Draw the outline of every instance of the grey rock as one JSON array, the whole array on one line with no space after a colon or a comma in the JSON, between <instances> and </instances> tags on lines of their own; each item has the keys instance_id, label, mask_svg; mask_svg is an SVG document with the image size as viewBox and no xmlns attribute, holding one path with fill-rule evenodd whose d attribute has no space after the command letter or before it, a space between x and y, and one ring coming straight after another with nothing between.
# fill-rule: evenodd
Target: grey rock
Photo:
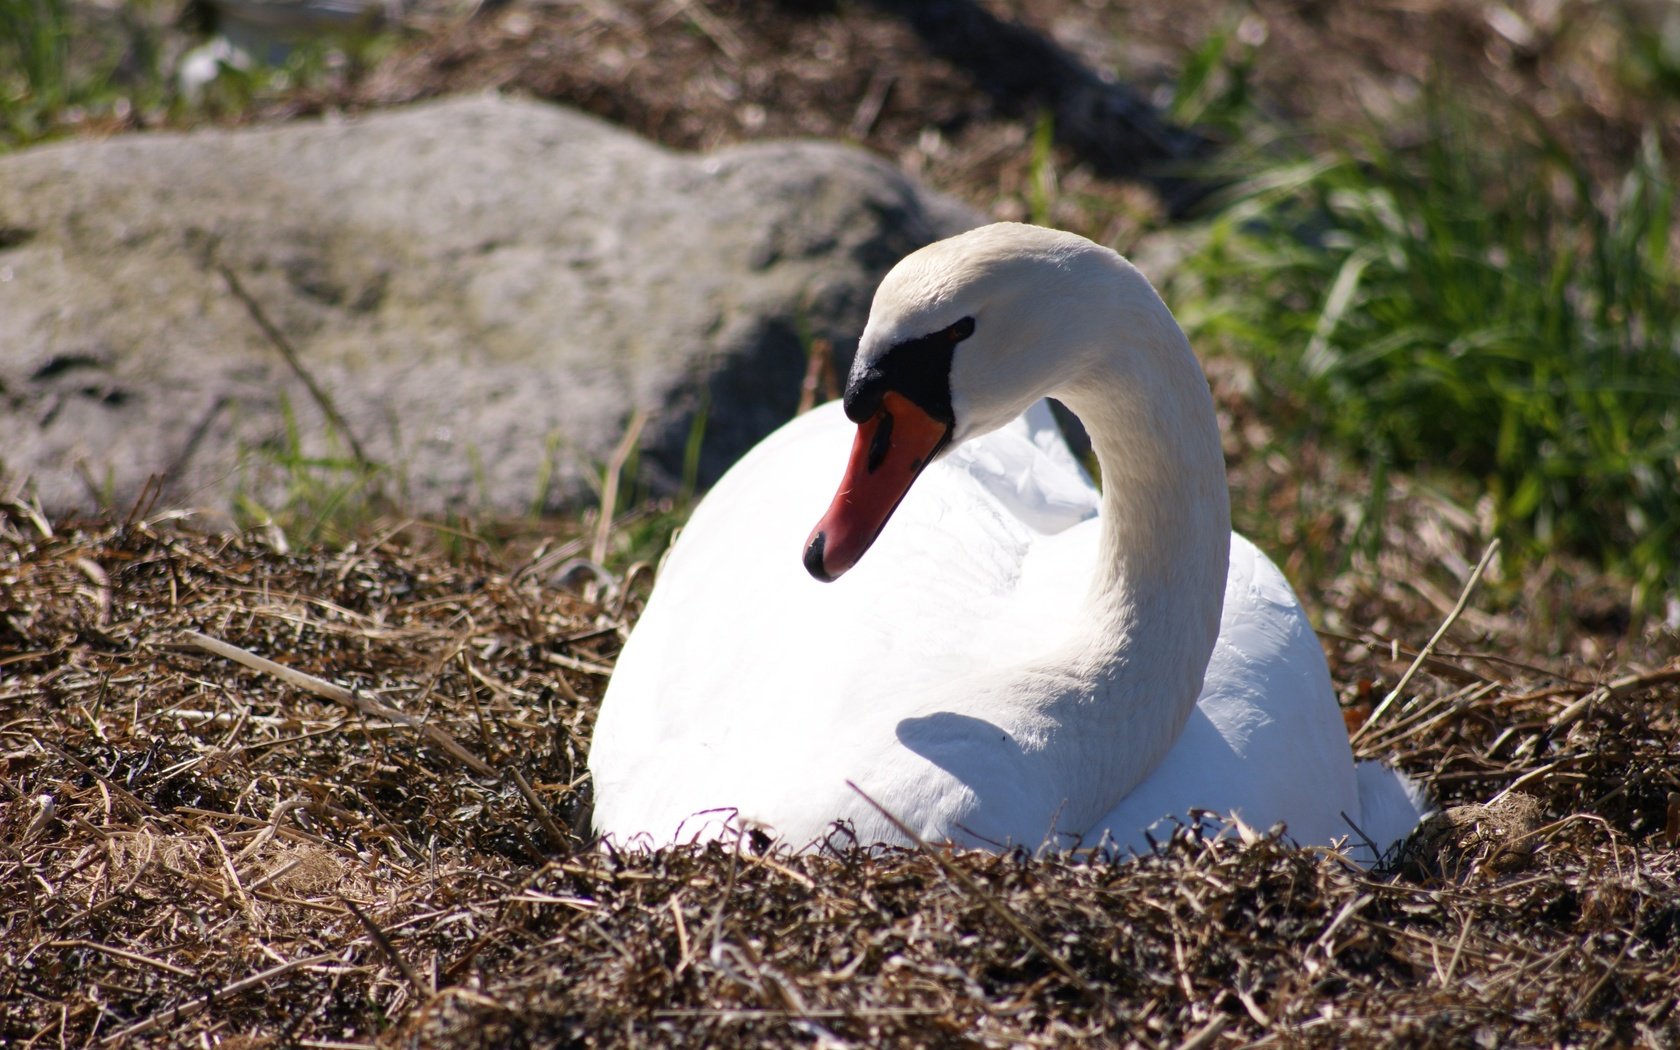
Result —
<instances>
[{"instance_id":1,"label":"grey rock","mask_svg":"<svg viewBox=\"0 0 1680 1050\"><path fill-rule=\"evenodd\" d=\"M381 466L391 495L417 512L520 512L592 502L594 482L636 409L645 411L640 478L656 492L677 486L697 416L705 426L697 480L703 485L794 411L812 339L831 340L844 369L879 276L905 252L982 220L858 149L813 142L757 144L697 156L673 153L588 117L540 103L484 95L340 120L246 130L140 135L48 146L0 159L0 469L14 481L28 475L51 510L129 503L157 473L168 503L225 507L235 500L281 503L301 471L347 471L357 448Z\"/></svg>"}]
</instances>

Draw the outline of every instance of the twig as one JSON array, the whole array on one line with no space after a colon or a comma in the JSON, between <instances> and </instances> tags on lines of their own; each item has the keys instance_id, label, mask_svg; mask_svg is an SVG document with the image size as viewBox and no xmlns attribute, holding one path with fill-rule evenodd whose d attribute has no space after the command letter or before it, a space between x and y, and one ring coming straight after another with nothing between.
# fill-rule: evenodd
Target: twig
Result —
<instances>
[{"instance_id":1,"label":"twig","mask_svg":"<svg viewBox=\"0 0 1680 1050\"><path fill-rule=\"evenodd\" d=\"M290 811L306 805L306 799L301 795L294 795L289 798L277 801L271 808L268 818L250 843L240 853L238 859L242 861L253 855L281 832L280 819Z\"/></svg>"},{"instance_id":2,"label":"twig","mask_svg":"<svg viewBox=\"0 0 1680 1050\"><path fill-rule=\"evenodd\" d=\"M591 552L591 560L598 564L604 563L616 507L621 471L635 447L647 418L645 409L638 408L634 412L619 443L613 452L605 473L599 516Z\"/></svg>"},{"instance_id":3,"label":"twig","mask_svg":"<svg viewBox=\"0 0 1680 1050\"><path fill-rule=\"evenodd\" d=\"M1465 661L1476 661L1508 667L1551 678L1559 677L1556 671L1485 653L1459 650L1444 650L1437 648L1427 659L1426 664L1460 675L1507 685L1511 679L1504 677L1496 678L1465 666ZM1381 637L1373 633L1352 635L1323 628L1315 628L1314 632L1320 639L1387 650L1396 661L1402 656L1415 656L1417 652L1397 639Z\"/></svg>"},{"instance_id":4,"label":"twig","mask_svg":"<svg viewBox=\"0 0 1680 1050\"><path fill-rule=\"evenodd\" d=\"M1643 687L1680 681L1680 666L1652 672L1631 674L1612 680L1606 688L1607 698L1616 698Z\"/></svg>"},{"instance_id":5,"label":"twig","mask_svg":"<svg viewBox=\"0 0 1680 1050\"><path fill-rule=\"evenodd\" d=\"M691 965L693 957L680 905L681 891L679 890L667 900L668 908L673 916L679 951L679 961L672 975L678 977Z\"/></svg>"},{"instance_id":6,"label":"twig","mask_svg":"<svg viewBox=\"0 0 1680 1050\"><path fill-rule=\"evenodd\" d=\"M47 941L47 947L60 948L82 948L96 951L133 962L146 965L184 977L192 978L199 976L193 971L185 969L162 960L85 939Z\"/></svg>"},{"instance_id":7,"label":"twig","mask_svg":"<svg viewBox=\"0 0 1680 1050\"><path fill-rule=\"evenodd\" d=\"M1361 742L1366 745L1362 753L1367 755L1377 748L1393 749L1403 741L1416 736L1448 717L1486 701L1499 687L1498 682L1483 682L1436 698L1398 718L1378 732L1371 740Z\"/></svg>"},{"instance_id":8,"label":"twig","mask_svg":"<svg viewBox=\"0 0 1680 1050\"><path fill-rule=\"evenodd\" d=\"M2 504L5 508L27 519L34 527L43 539L49 540L54 538L55 533L40 505L38 495L32 493L28 502L19 497L9 498Z\"/></svg>"},{"instance_id":9,"label":"twig","mask_svg":"<svg viewBox=\"0 0 1680 1050\"><path fill-rule=\"evenodd\" d=\"M861 141L867 138L877 122L896 77L883 66L873 74L862 98L850 121L847 131L852 138Z\"/></svg>"},{"instance_id":10,"label":"twig","mask_svg":"<svg viewBox=\"0 0 1680 1050\"><path fill-rule=\"evenodd\" d=\"M1638 938L1630 936L1625 938L1616 961L1608 966L1595 982L1583 993L1576 1000L1569 1010L1569 1016L1576 1016L1620 970L1623 963L1635 945L1640 942Z\"/></svg>"},{"instance_id":11,"label":"twig","mask_svg":"<svg viewBox=\"0 0 1680 1050\"><path fill-rule=\"evenodd\" d=\"M1566 755L1566 756L1527 771L1506 786L1487 803L1490 805L1496 804L1526 785L1552 771L1584 757L1579 755Z\"/></svg>"},{"instance_id":12,"label":"twig","mask_svg":"<svg viewBox=\"0 0 1680 1050\"><path fill-rule=\"evenodd\" d=\"M1251 992L1239 986L1233 986L1231 991L1253 1020L1264 1030L1272 1029L1272 1021L1261 1008Z\"/></svg>"},{"instance_id":13,"label":"twig","mask_svg":"<svg viewBox=\"0 0 1680 1050\"><path fill-rule=\"evenodd\" d=\"M836 396L836 378L831 344L827 339L815 338L811 340L807 358L807 368L801 384L801 391L795 414L802 415L811 410L818 402L832 400Z\"/></svg>"},{"instance_id":14,"label":"twig","mask_svg":"<svg viewBox=\"0 0 1680 1050\"><path fill-rule=\"evenodd\" d=\"M295 856L283 864L253 881L247 888L251 893L255 893L299 867L303 864L303 858Z\"/></svg>"},{"instance_id":15,"label":"twig","mask_svg":"<svg viewBox=\"0 0 1680 1050\"><path fill-rule=\"evenodd\" d=\"M1445 973L1441 975L1441 983L1443 988L1450 986L1463 954L1463 950L1474 922L1473 917L1467 917L1454 947L1453 953L1449 960Z\"/></svg>"},{"instance_id":16,"label":"twig","mask_svg":"<svg viewBox=\"0 0 1680 1050\"><path fill-rule=\"evenodd\" d=\"M353 431L340 413L329 395L303 366L300 356L284 335L269 319L259 303L245 288L234 271L217 257L212 247L210 262L223 278L234 297L240 301L254 322L274 347L278 350L293 373L303 384L316 404L334 427L343 434L358 465L364 468L373 465Z\"/></svg>"},{"instance_id":17,"label":"twig","mask_svg":"<svg viewBox=\"0 0 1680 1050\"><path fill-rule=\"evenodd\" d=\"M711 923L709 956L715 956L719 952L723 934L723 925L727 907L733 894L741 858L744 852L743 845L745 831L738 831L735 847L731 852L730 865L723 892L714 911Z\"/></svg>"},{"instance_id":18,"label":"twig","mask_svg":"<svg viewBox=\"0 0 1680 1050\"><path fill-rule=\"evenodd\" d=\"M739 67L744 49L740 40L726 24L713 16L702 4L697 4L689 0L676 0L675 6L693 26L709 39L732 64Z\"/></svg>"},{"instance_id":19,"label":"twig","mask_svg":"<svg viewBox=\"0 0 1680 1050\"><path fill-rule=\"evenodd\" d=\"M186 644L233 661L253 670L271 675L313 694L348 707L364 715L387 719L425 734L452 756L481 775L496 777L497 771L468 750L445 731L414 716L360 696L346 688L267 659L231 644L188 629L180 637Z\"/></svg>"},{"instance_id":20,"label":"twig","mask_svg":"<svg viewBox=\"0 0 1680 1050\"><path fill-rule=\"evenodd\" d=\"M746 859L751 863L777 872L785 877L802 885L807 889L815 889L816 885L812 880L799 872L779 863L766 856L747 855Z\"/></svg>"},{"instance_id":21,"label":"twig","mask_svg":"<svg viewBox=\"0 0 1680 1050\"><path fill-rule=\"evenodd\" d=\"M146 1019L112 1034L104 1039L104 1045L112 1046L165 1025L194 1016L203 1010L212 1002L236 995L301 968L329 961L336 957L336 953L325 953L285 963L226 985L209 995L192 1000L179 1006L159 1011Z\"/></svg>"},{"instance_id":22,"label":"twig","mask_svg":"<svg viewBox=\"0 0 1680 1050\"><path fill-rule=\"evenodd\" d=\"M185 461L179 458L163 472L148 474L147 478L135 499L125 520L125 526L130 528L149 517L163 491L165 478L175 476ZM194 439L202 436L195 430ZM220 407L223 399L219 399L216 408Z\"/></svg>"},{"instance_id":23,"label":"twig","mask_svg":"<svg viewBox=\"0 0 1680 1050\"><path fill-rule=\"evenodd\" d=\"M1230 1024L1230 1016L1221 1012L1214 1015L1207 1024L1189 1037L1180 1045L1179 1050L1204 1050L1214 1045L1218 1038Z\"/></svg>"},{"instance_id":24,"label":"twig","mask_svg":"<svg viewBox=\"0 0 1680 1050\"><path fill-rule=\"evenodd\" d=\"M605 664L593 662L555 652L543 651L540 655L544 661L569 670L604 678L612 676L613 668Z\"/></svg>"},{"instance_id":25,"label":"twig","mask_svg":"<svg viewBox=\"0 0 1680 1050\"><path fill-rule=\"evenodd\" d=\"M1680 680L1680 668L1671 668L1660 671L1627 675L1592 689L1572 702L1551 719L1553 733L1574 723L1596 705L1604 701L1625 696L1638 688Z\"/></svg>"},{"instance_id":26,"label":"twig","mask_svg":"<svg viewBox=\"0 0 1680 1050\"><path fill-rule=\"evenodd\" d=\"M517 768L509 767L509 772L517 788L533 811L545 834L555 848L571 853L567 840L527 780Z\"/></svg>"},{"instance_id":27,"label":"twig","mask_svg":"<svg viewBox=\"0 0 1680 1050\"><path fill-rule=\"evenodd\" d=\"M367 931L370 937L380 949L398 968L422 999L430 997L435 991L423 981L397 949L383 930L368 916L350 898L340 895L340 900L359 921Z\"/></svg>"},{"instance_id":28,"label":"twig","mask_svg":"<svg viewBox=\"0 0 1680 1050\"><path fill-rule=\"evenodd\" d=\"M1429 641L1418 654L1396 685L1352 736L1355 743L1367 732L1399 697L1412 678L1421 667L1450 628L1464 612L1487 567L1501 546L1500 541L1496 538L1489 543L1477 565L1470 575L1455 606Z\"/></svg>"},{"instance_id":29,"label":"twig","mask_svg":"<svg viewBox=\"0 0 1680 1050\"><path fill-rule=\"evenodd\" d=\"M203 830L214 844L221 857L224 869L239 904L254 926L259 922L249 897L237 872L231 856L213 827L206 826Z\"/></svg>"},{"instance_id":30,"label":"twig","mask_svg":"<svg viewBox=\"0 0 1680 1050\"><path fill-rule=\"evenodd\" d=\"M1321 950L1328 962L1334 957L1334 936L1347 921L1376 899L1374 895L1368 893L1351 897L1338 911L1331 921L1309 947L1304 957L1310 959L1313 950Z\"/></svg>"}]
</instances>

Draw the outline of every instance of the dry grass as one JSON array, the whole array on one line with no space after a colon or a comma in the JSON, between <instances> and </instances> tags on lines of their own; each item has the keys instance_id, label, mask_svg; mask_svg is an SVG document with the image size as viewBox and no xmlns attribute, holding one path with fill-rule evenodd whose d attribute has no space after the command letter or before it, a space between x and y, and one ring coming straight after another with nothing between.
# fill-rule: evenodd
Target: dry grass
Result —
<instances>
[{"instance_id":1,"label":"dry grass","mask_svg":"<svg viewBox=\"0 0 1680 1050\"><path fill-rule=\"evenodd\" d=\"M1532 673L1495 678L1472 659L1435 657L1362 745L1424 776L1445 802L1497 802L1459 808L1417 841L1396 872L1369 875L1263 835L1211 841L1184 834L1142 861L1090 863L1063 857L765 852L754 845L622 856L587 849L581 767L596 702L634 603L591 602L485 560L447 560L387 537L338 551L279 552L260 535L203 536L169 520L51 525L19 507L0 515L0 1009L0 1045L517 1046L574 1044L1063 1045L1089 1035L1108 1045L1677 1045L1680 1028L1673 990L1680 978L1680 794L1680 662L1574 684ZM288 680L207 651L191 631L303 673Z\"/></svg>"}]
</instances>

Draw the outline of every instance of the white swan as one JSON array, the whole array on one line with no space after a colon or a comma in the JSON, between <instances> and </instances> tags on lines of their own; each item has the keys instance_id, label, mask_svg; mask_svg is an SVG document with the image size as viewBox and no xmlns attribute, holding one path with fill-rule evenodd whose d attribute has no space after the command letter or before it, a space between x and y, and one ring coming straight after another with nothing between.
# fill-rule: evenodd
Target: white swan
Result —
<instances>
[{"instance_id":1,"label":"white swan","mask_svg":"<svg viewBox=\"0 0 1680 1050\"><path fill-rule=\"evenodd\" d=\"M1365 861L1360 832L1384 848L1417 824L1423 799L1404 777L1376 763L1354 764L1321 649L1291 588L1273 563L1230 529L1224 465L1209 387L1178 325L1146 279L1119 255L1073 234L999 223L924 248L898 263L877 291L843 400L787 424L733 467L696 511L674 548L607 689L590 755L597 831L621 844L662 845L760 827L796 847L820 841L843 819L862 842L904 842L904 836L861 796L865 793L928 841L972 847L1146 845L1145 830L1194 808L1234 814L1261 830L1283 820L1296 842L1323 844L1345 838ZM1040 398L1059 397L1090 432L1105 485L1100 496L1069 453ZM802 570L795 546L822 506L847 441L852 449L839 490L807 542Z\"/></svg>"}]
</instances>

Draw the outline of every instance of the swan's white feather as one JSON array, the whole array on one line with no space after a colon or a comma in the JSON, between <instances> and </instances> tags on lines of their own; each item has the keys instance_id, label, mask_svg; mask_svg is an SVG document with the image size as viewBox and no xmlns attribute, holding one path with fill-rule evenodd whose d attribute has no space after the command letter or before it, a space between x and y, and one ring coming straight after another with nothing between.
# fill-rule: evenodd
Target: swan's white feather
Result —
<instances>
[{"instance_id":1,"label":"swan's white feather","mask_svg":"<svg viewBox=\"0 0 1680 1050\"><path fill-rule=\"evenodd\" d=\"M1229 813L1262 830L1282 821L1296 841L1323 844L1356 837L1355 824L1384 847L1416 824L1424 802L1404 778L1372 762L1355 767L1318 640L1287 581L1266 555L1234 535L1220 631L1199 701L1185 728L1159 765L1103 818L1087 828L1057 827L1057 808L1028 772L1016 777L1009 741L974 736L987 717L984 695L970 698L960 721L930 718L928 697L1043 653L1076 629L1099 543L1098 493L1065 446L1042 401L1012 425L960 446L925 472L868 555L832 585L812 581L800 564L800 542L830 497L854 429L835 402L795 420L764 441L722 479L688 523L617 666L589 758L596 780L596 826L618 841L657 844L711 837L743 824L764 824L796 846L822 838L836 817L852 819L865 840L897 838L845 783L870 782L881 803L926 831L971 844L1095 844L1104 839L1136 848L1192 808ZM939 791L958 795L966 823L947 829L926 817ZM949 739L904 743L911 723L923 737L948 731Z\"/></svg>"}]
</instances>

